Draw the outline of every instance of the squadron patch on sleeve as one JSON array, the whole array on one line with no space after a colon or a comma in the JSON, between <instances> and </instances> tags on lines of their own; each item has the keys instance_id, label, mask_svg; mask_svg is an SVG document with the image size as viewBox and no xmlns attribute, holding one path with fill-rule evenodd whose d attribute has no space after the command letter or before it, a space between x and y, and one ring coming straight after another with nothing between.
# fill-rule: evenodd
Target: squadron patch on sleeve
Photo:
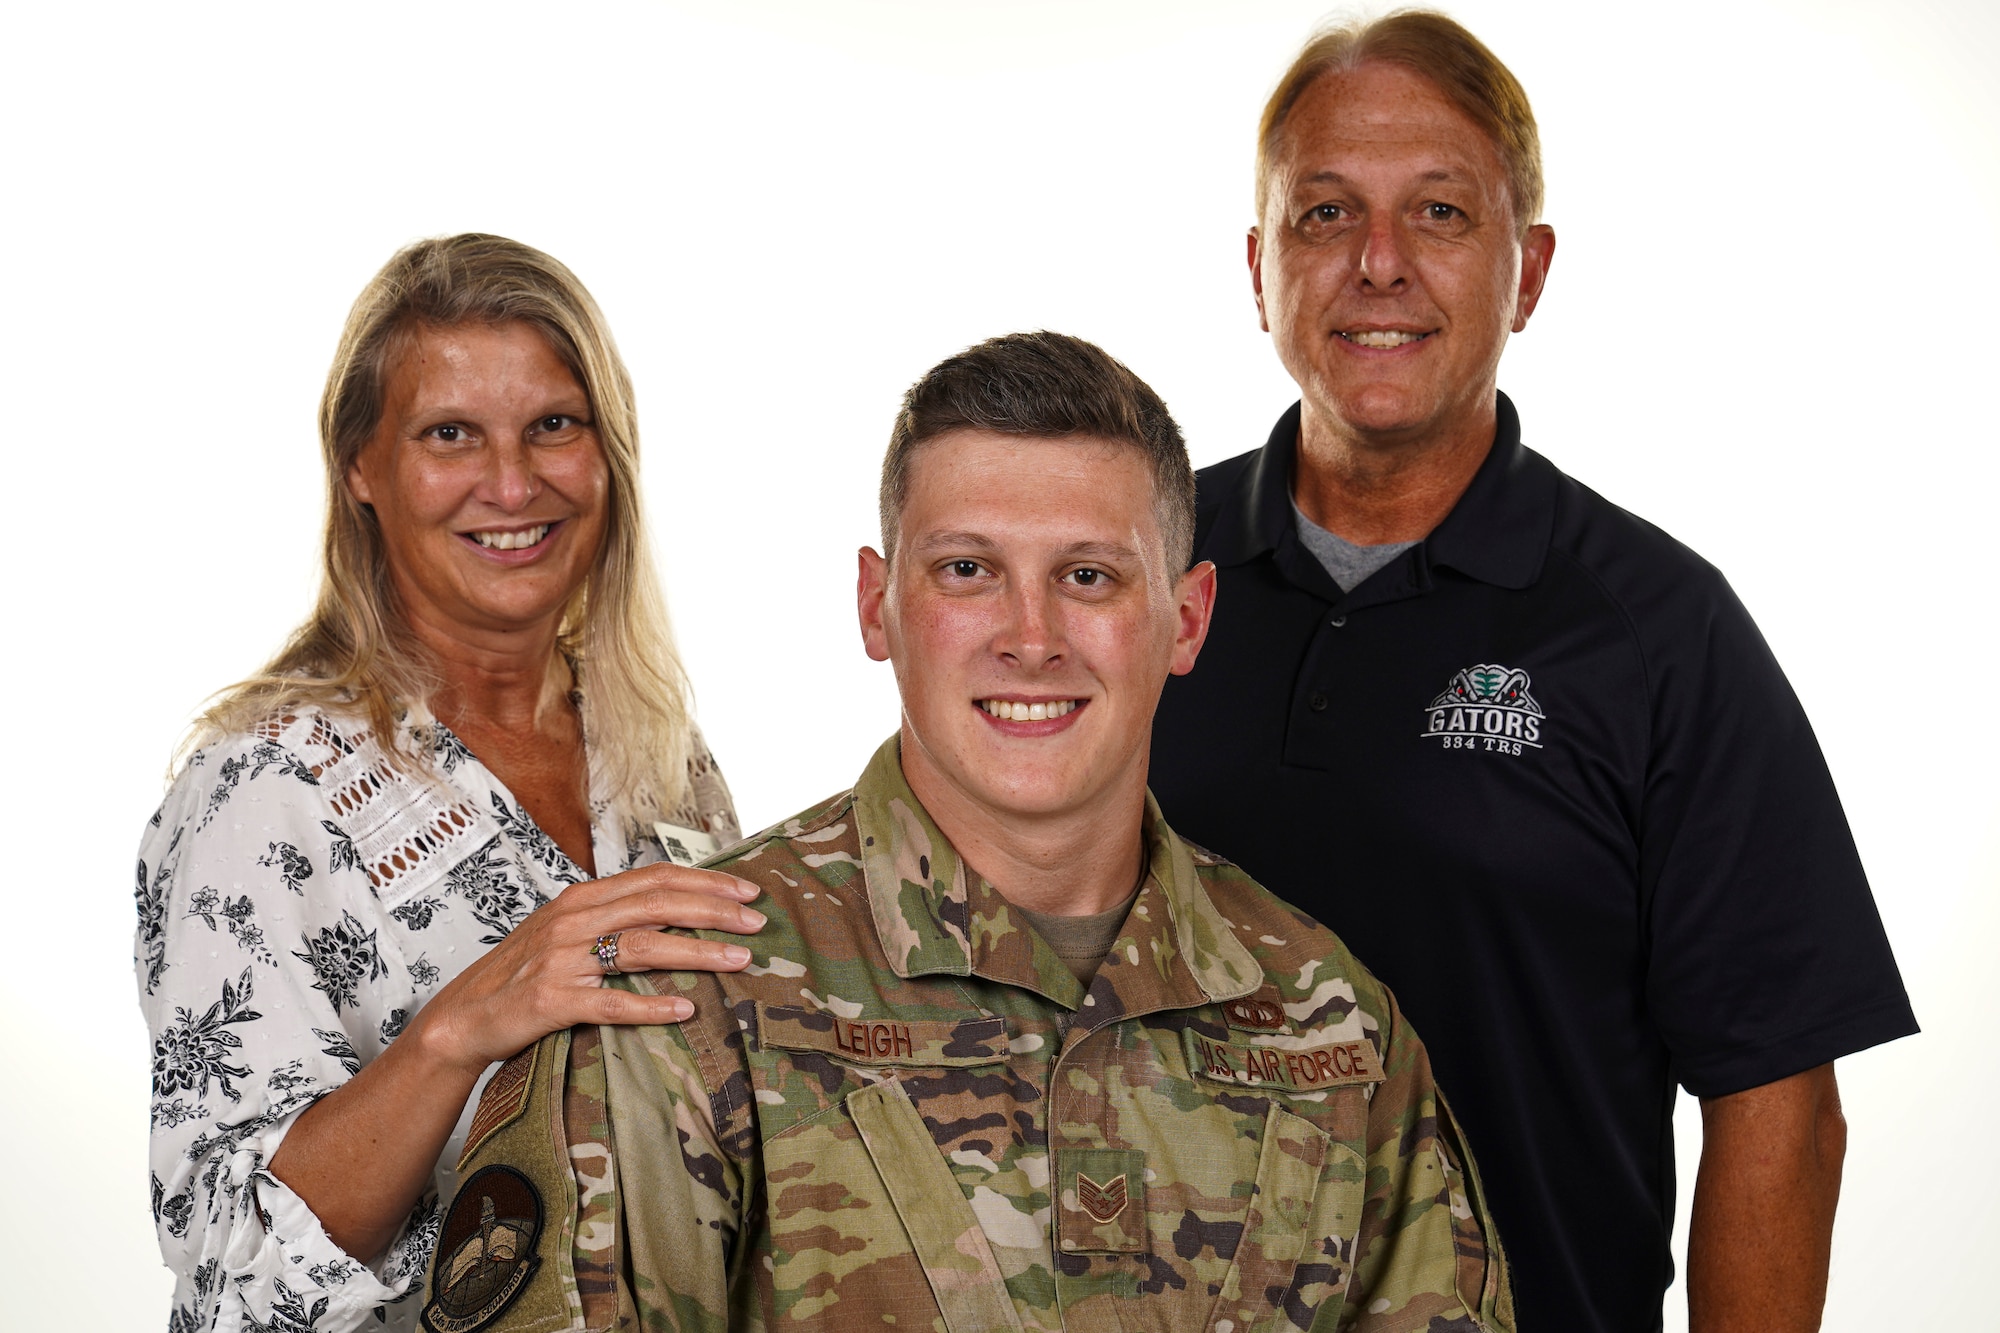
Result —
<instances>
[{"instance_id":1,"label":"squadron patch on sleeve","mask_svg":"<svg viewBox=\"0 0 2000 1333\"><path fill-rule=\"evenodd\" d=\"M463 1182L441 1229L433 1269L430 1298L421 1313L421 1324L432 1333L474 1333L493 1324L523 1290L541 1263L534 1251L543 1226L543 1209L540 1195L528 1178L509 1166L486 1166Z\"/></svg>"}]
</instances>

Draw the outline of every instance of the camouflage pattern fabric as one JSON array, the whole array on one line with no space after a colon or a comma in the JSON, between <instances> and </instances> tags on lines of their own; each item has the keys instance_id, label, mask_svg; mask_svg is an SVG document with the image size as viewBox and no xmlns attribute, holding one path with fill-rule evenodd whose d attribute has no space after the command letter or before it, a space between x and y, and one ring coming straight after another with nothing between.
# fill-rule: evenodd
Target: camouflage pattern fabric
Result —
<instances>
[{"instance_id":1,"label":"camouflage pattern fabric","mask_svg":"<svg viewBox=\"0 0 2000 1333\"><path fill-rule=\"evenodd\" d=\"M851 792L726 851L711 863L764 886L769 919L742 974L655 973L619 979L631 990L687 994L697 1014L682 1026L582 1028L545 1038L486 1099L461 1175L501 1165L533 1182L547 1210L533 1253L519 1254L461 1291L435 1281L425 1316L435 1330L649 1329L1213 1330L1217 1332L1513 1330L1506 1266L1464 1142L1433 1082L1425 1051L1385 991L1328 931L1271 896L1235 867L1176 838L1147 801L1148 877L1089 991L990 885L968 870L908 790L892 739ZM498 1207L466 1192L452 1212L468 1236ZM520 1289L496 1316L485 1312L510 1283Z\"/></svg>"}]
</instances>

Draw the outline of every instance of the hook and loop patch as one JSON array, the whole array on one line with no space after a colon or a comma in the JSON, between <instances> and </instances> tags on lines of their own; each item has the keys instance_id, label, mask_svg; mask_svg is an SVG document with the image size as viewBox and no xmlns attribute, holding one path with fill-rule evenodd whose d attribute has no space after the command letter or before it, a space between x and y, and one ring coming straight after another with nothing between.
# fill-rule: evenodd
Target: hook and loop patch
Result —
<instances>
[{"instance_id":1,"label":"hook and loop patch","mask_svg":"<svg viewBox=\"0 0 2000 1333\"><path fill-rule=\"evenodd\" d=\"M541 1263L534 1251L543 1227L543 1206L539 1192L526 1176L509 1166L491 1165L481 1169L463 1183L441 1228L434 1265L430 1298L421 1311L421 1323L432 1333L474 1333L493 1324L525 1288Z\"/></svg>"}]
</instances>

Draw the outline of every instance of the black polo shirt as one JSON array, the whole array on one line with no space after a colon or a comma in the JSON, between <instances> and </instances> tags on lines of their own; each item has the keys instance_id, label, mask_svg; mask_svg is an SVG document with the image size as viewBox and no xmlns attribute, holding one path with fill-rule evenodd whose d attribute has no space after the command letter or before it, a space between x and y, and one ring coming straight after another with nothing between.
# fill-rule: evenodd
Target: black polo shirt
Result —
<instances>
[{"instance_id":1,"label":"black polo shirt","mask_svg":"<svg viewBox=\"0 0 2000 1333\"><path fill-rule=\"evenodd\" d=\"M1826 765L1797 699L1748 615L1717 570L1654 527L1613 506L1519 443L1518 415L1502 395L1496 443L1463 497L1433 534L1344 595L1297 537L1289 495L1300 410L1284 415L1264 448L1201 471L1196 555L1219 566L1215 622L1194 672L1169 681L1155 724L1151 784L1175 830L1225 855L1334 930L1398 995L1467 1131L1514 1271L1523 1333L1656 1329L1672 1268L1674 1083L1701 1097L1737 1093L1917 1029Z\"/></svg>"}]
</instances>

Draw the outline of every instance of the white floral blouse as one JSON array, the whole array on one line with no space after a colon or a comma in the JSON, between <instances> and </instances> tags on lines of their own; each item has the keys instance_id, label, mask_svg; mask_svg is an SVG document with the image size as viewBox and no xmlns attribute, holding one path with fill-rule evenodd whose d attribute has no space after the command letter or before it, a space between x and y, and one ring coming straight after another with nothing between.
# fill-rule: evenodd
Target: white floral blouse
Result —
<instances>
[{"instance_id":1,"label":"white floral blouse","mask_svg":"<svg viewBox=\"0 0 2000 1333\"><path fill-rule=\"evenodd\" d=\"M448 1141L428 1191L380 1261L366 1265L339 1250L301 1199L263 1169L299 1113L380 1054L422 1005L537 907L588 876L544 834L501 783L450 731L424 714L405 721L409 743L433 756L435 783L396 773L362 722L313 713L275 721L194 754L145 832L138 863L135 961L141 1002L152 1036L151 1199L162 1250L177 1279L169 1333L415 1329L422 1282L477 1091ZM694 856L739 836L722 775L697 737L691 798L666 824L640 826L607 792L591 791L593 857L604 872Z\"/></svg>"}]
</instances>

